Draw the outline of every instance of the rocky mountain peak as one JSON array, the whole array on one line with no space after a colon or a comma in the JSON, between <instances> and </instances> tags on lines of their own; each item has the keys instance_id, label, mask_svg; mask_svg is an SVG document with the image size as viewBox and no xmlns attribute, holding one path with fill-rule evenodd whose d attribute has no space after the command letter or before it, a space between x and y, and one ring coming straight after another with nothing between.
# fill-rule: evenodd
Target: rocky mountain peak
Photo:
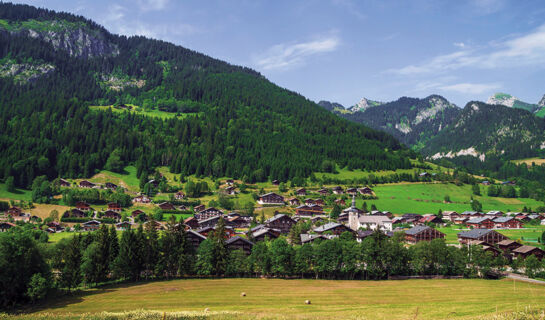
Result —
<instances>
[{"instance_id":1,"label":"rocky mountain peak","mask_svg":"<svg viewBox=\"0 0 545 320\"><path fill-rule=\"evenodd\" d=\"M538 101L538 106L543 107L545 107L545 95L543 95L543 96L539 102Z\"/></svg>"},{"instance_id":2,"label":"rocky mountain peak","mask_svg":"<svg viewBox=\"0 0 545 320\"><path fill-rule=\"evenodd\" d=\"M495 93L494 95L490 96L488 100L487 99L487 104L496 105L504 105L509 107L513 107L515 103L519 99L509 94L501 93Z\"/></svg>"},{"instance_id":3,"label":"rocky mountain peak","mask_svg":"<svg viewBox=\"0 0 545 320\"><path fill-rule=\"evenodd\" d=\"M369 108L383 104L382 102L370 100L364 97L358 102L358 103L350 108L349 109L350 111L355 112L361 111L362 112Z\"/></svg>"}]
</instances>

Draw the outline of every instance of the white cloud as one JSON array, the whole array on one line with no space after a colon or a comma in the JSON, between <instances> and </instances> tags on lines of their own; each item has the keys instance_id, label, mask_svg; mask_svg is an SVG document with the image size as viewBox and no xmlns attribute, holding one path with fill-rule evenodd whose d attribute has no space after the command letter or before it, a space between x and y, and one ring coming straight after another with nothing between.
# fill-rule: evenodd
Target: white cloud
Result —
<instances>
[{"instance_id":1,"label":"white cloud","mask_svg":"<svg viewBox=\"0 0 545 320\"><path fill-rule=\"evenodd\" d=\"M335 36L327 37L307 42L283 44L274 45L263 54L254 59L257 66L263 70L284 69L288 69L294 66L302 64L309 57L317 54L329 52L336 50L340 44L340 40Z\"/></svg>"},{"instance_id":2,"label":"white cloud","mask_svg":"<svg viewBox=\"0 0 545 320\"><path fill-rule=\"evenodd\" d=\"M386 72L401 75L409 75L444 72L468 67L482 69L508 68L526 66L533 66L541 68L545 67L545 24L528 34L516 37L510 40L505 40L493 43L478 49L466 49L465 47L458 51L443 55L436 56L427 62L417 65L411 65L396 69L387 70Z\"/></svg>"},{"instance_id":3,"label":"white cloud","mask_svg":"<svg viewBox=\"0 0 545 320\"><path fill-rule=\"evenodd\" d=\"M138 0L137 3L141 11L157 11L166 9L170 1L171 0Z\"/></svg>"},{"instance_id":4,"label":"white cloud","mask_svg":"<svg viewBox=\"0 0 545 320\"><path fill-rule=\"evenodd\" d=\"M455 46L461 48L465 48L466 46L467 45L463 42L456 42L452 44Z\"/></svg>"},{"instance_id":5,"label":"white cloud","mask_svg":"<svg viewBox=\"0 0 545 320\"><path fill-rule=\"evenodd\" d=\"M499 89L502 87L501 84L495 83L460 83L456 84L436 87L441 90L446 91L455 92L465 94L481 94Z\"/></svg>"}]
</instances>

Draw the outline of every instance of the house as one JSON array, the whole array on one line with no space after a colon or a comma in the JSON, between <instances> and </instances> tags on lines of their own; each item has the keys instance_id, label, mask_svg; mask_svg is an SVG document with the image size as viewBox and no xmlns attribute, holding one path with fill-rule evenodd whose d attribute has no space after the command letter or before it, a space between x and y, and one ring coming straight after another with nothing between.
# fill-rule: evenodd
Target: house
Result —
<instances>
[{"instance_id":1,"label":"house","mask_svg":"<svg viewBox=\"0 0 545 320\"><path fill-rule=\"evenodd\" d=\"M296 208L296 215L301 216L308 216L319 215L323 214L323 209L321 206L317 205L311 205L309 206L305 205L301 205Z\"/></svg>"},{"instance_id":2,"label":"house","mask_svg":"<svg viewBox=\"0 0 545 320\"><path fill-rule=\"evenodd\" d=\"M230 249L231 250L242 250L246 255L250 255L253 246L252 242L246 239L239 236L236 236L231 238L226 241L226 247Z\"/></svg>"},{"instance_id":3,"label":"house","mask_svg":"<svg viewBox=\"0 0 545 320\"><path fill-rule=\"evenodd\" d=\"M114 211L116 212L120 212L122 211L122 207L117 203L113 202L111 202L107 204L108 208L108 210Z\"/></svg>"},{"instance_id":4,"label":"house","mask_svg":"<svg viewBox=\"0 0 545 320\"><path fill-rule=\"evenodd\" d=\"M18 207L14 206L13 206L6 211L7 215L9 215L13 217L18 217L23 215L22 209Z\"/></svg>"},{"instance_id":5,"label":"house","mask_svg":"<svg viewBox=\"0 0 545 320\"><path fill-rule=\"evenodd\" d=\"M341 186L337 186L333 188L332 187L332 192L337 195L343 194L344 192L343 188Z\"/></svg>"},{"instance_id":6,"label":"house","mask_svg":"<svg viewBox=\"0 0 545 320\"><path fill-rule=\"evenodd\" d=\"M147 182L155 188L157 188L159 184L159 181L154 179L152 179Z\"/></svg>"},{"instance_id":7,"label":"house","mask_svg":"<svg viewBox=\"0 0 545 320\"><path fill-rule=\"evenodd\" d=\"M344 199L337 199L333 202L339 206L346 206L346 203Z\"/></svg>"},{"instance_id":8,"label":"house","mask_svg":"<svg viewBox=\"0 0 545 320\"><path fill-rule=\"evenodd\" d=\"M348 213L344 212L342 212L337 219L337 222L345 224L348 222Z\"/></svg>"},{"instance_id":9,"label":"house","mask_svg":"<svg viewBox=\"0 0 545 320\"><path fill-rule=\"evenodd\" d=\"M160 223L154 220L152 220L144 223L144 228L153 228L158 231L164 229L164 226Z\"/></svg>"},{"instance_id":10,"label":"house","mask_svg":"<svg viewBox=\"0 0 545 320\"><path fill-rule=\"evenodd\" d=\"M505 252L512 252L513 250L522 246L523 245L513 240L507 239L508 240L504 240L497 243L498 248Z\"/></svg>"},{"instance_id":11,"label":"house","mask_svg":"<svg viewBox=\"0 0 545 320\"><path fill-rule=\"evenodd\" d=\"M478 218L474 218L467 221L465 222L466 226L475 228L486 229L490 229L494 228L494 223L491 218L484 217L480 217Z\"/></svg>"},{"instance_id":12,"label":"house","mask_svg":"<svg viewBox=\"0 0 545 320\"><path fill-rule=\"evenodd\" d=\"M329 194L329 190L324 188L319 190L318 189L318 193L323 196L327 196Z\"/></svg>"},{"instance_id":13,"label":"house","mask_svg":"<svg viewBox=\"0 0 545 320\"><path fill-rule=\"evenodd\" d=\"M310 206L310 205L314 205L315 203L314 199L308 198L304 200L305 205Z\"/></svg>"},{"instance_id":14,"label":"house","mask_svg":"<svg viewBox=\"0 0 545 320\"><path fill-rule=\"evenodd\" d=\"M193 217L189 217L184 220L184 224L190 228L191 229L198 229L200 226L198 221L195 217L191 216Z\"/></svg>"},{"instance_id":15,"label":"house","mask_svg":"<svg viewBox=\"0 0 545 320\"><path fill-rule=\"evenodd\" d=\"M54 232L61 232L65 230L65 229L59 222L53 221L51 222L50 222L46 225Z\"/></svg>"},{"instance_id":16,"label":"house","mask_svg":"<svg viewBox=\"0 0 545 320\"><path fill-rule=\"evenodd\" d=\"M213 207L210 207L199 212L194 215L197 220L203 220L208 219L212 217L223 215L223 212L220 210Z\"/></svg>"},{"instance_id":17,"label":"house","mask_svg":"<svg viewBox=\"0 0 545 320\"><path fill-rule=\"evenodd\" d=\"M483 241L489 244L493 245L504 240L508 239L507 237L493 230L487 229L474 229L467 231L461 232L457 234L458 240L461 244L468 244L476 240Z\"/></svg>"},{"instance_id":18,"label":"house","mask_svg":"<svg viewBox=\"0 0 545 320\"><path fill-rule=\"evenodd\" d=\"M349 216L349 225L352 230L358 230L361 228L374 230L378 229L384 231L392 231L393 227L392 220L386 216L377 216L365 215L361 215L351 223Z\"/></svg>"},{"instance_id":19,"label":"house","mask_svg":"<svg viewBox=\"0 0 545 320\"><path fill-rule=\"evenodd\" d=\"M0 232L5 232L9 230L11 228L16 226L16 225L10 222L2 221L0 223Z\"/></svg>"},{"instance_id":20,"label":"house","mask_svg":"<svg viewBox=\"0 0 545 320\"><path fill-rule=\"evenodd\" d=\"M372 235L375 231L369 230L358 230L356 233L356 240L359 242L361 242L366 238Z\"/></svg>"},{"instance_id":21,"label":"house","mask_svg":"<svg viewBox=\"0 0 545 320\"><path fill-rule=\"evenodd\" d=\"M163 202L159 204L158 203L158 207L162 210L169 211L175 211L176 209L174 205L172 203L168 202Z\"/></svg>"},{"instance_id":22,"label":"house","mask_svg":"<svg viewBox=\"0 0 545 320\"><path fill-rule=\"evenodd\" d=\"M427 172L423 172L419 174L419 177L428 177L431 175Z\"/></svg>"},{"instance_id":23,"label":"house","mask_svg":"<svg viewBox=\"0 0 545 320\"><path fill-rule=\"evenodd\" d=\"M511 217L498 217L493 220L494 226L496 228L510 228L517 229L522 228L523 223L519 220L515 219Z\"/></svg>"},{"instance_id":24,"label":"house","mask_svg":"<svg viewBox=\"0 0 545 320\"><path fill-rule=\"evenodd\" d=\"M98 230L101 224L102 223L96 220L92 220L87 222L86 222L81 225L83 230L86 231L93 231Z\"/></svg>"},{"instance_id":25,"label":"house","mask_svg":"<svg viewBox=\"0 0 545 320\"><path fill-rule=\"evenodd\" d=\"M545 253L542 249L532 246L524 245L512 250L513 255L518 259L521 258L521 259L525 259L530 256L533 255L537 258L541 260L544 257Z\"/></svg>"},{"instance_id":26,"label":"house","mask_svg":"<svg viewBox=\"0 0 545 320\"><path fill-rule=\"evenodd\" d=\"M301 188L297 190L296 190L295 194L298 196L304 196L308 193L307 192L305 188Z\"/></svg>"},{"instance_id":27,"label":"house","mask_svg":"<svg viewBox=\"0 0 545 320\"><path fill-rule=\"evenodd\" d=\"M518 213L515 217L515 219L516 219L522 222L526 222L530 221L530 219L527 214L522 213Z\"/></svg>"},{"instance_id":28,"label":"house","mask_svg":"<svg viewBox=\"0 0 545 320\"><path fill-rule=\"evenodd\" d=\"M347 194L352 195L356 195L358 191L357 188L348 188L346 191Z\"/></svg>"},{"instance_id":29,"label":"house","mask_svg":"<svg viewBox=\"0 0 545 320\"><path fill-rule=\"evenodd\" d=\"M234 216L229 216L226 221L226 225L230 226L234 228L246 228L250 225L251 219L247 219L247 217L244 217L236 215Z\"/></svg>"},{"instance_id":30,"label":"house","mask_svg":"<svg viewBox=\"0 0 545 320\"><path fill-rule=\"evenodd\" d=\"M116 191L115 190L119 187L115 184L110 182L106 182L105 184L105 188L108 189Z\"/></svg>"},{"instance_id":31,"label":"house","mask_svg":"<svg viewBox=\"0 0 545 320\"><path fill-rule=\"evenodd\" d=\"M234 185L234 180L232 179L227 179L226 182L227 185L230 186Z\"/></svg>"},{"instance_id":32,"label":"house","mask_svg":"<svg viewBox=\"0 0 545 320\"><path fill-rule=\"evenodd\" d=\"M419 220L418 221L419 224L424 224L428 223L441 224L443 223L443 220L437 216L432 214L430 215L426 215L424 216Z\"/></svg>"},{"instance_id":33,"label":"house","mask_svg":"<svg viewBox=\"0 0 545 320\"><path fill-rule=\"evenodd\" d=\"M132 225L131 223L127 221L123 221L115 224L116 230L121 231L125 230L129 230L130 229Z\"/></svg>"},{"instance_id":34,"label":"house","mask_svg":"<svg viewBox=\"0 0 545 320\"><path fill-rule=\"evenodd\" d=\"M314 204L317 205L324 206L325 204L324 200L319 198L314 200Z\"/></svg>"},{"instance_id":35,"label":"house","mask_svg":"<svg viewBox=\"0 0 545 320\"><path fill-rule=\"evenodd\" d=\"M280 230L281 233L287 234L296 223L293 219L285 214L276 214L272 217L265 221L265 225L269 228Z\"/></svg>"},{"instance_id":36,"label":"house","mask_svg":"<svg viewBox=\"0 0 545 320\"><path fill-rule=\"evenodd\" d=\"M485 180L480 183L487 186L491 185L490 181L486 180Z\"/></svg>"},{"instance_id":37,"label":"house","mask_svg":"<svg viewBox=\"0 0 545 320\"><path fill-rule=\"evenodd\" d=\"M436 239L445 239L445 234L433 228L423 225L419 225L421 226L416 226L410 229L405 231L405 239L408 243L415 244L421 241L430 241Z\"/></svg>"},{"instance_id":38,"label":"house","mask_svg":"<svg viewBox=\"0 0 545 320\"><path fill-rule=\"evenodd\" d=\"M530 220L543 220L545 217L541 216L543 215L535 214L531 214L527 216Z\"/></svg>"},{"instance_id":39,"label":"house","mask_svg":"<svg viewBox=\"0 0 545 320\"><path fill-rule=\"evenodd\" d=\"M231 186L228 187L224 189L224 193L228 195L236 195L236 188Z\"/></svg>"},{"instance_id":40,"label":"house","mask_svg":"<svg viewBox=\"0 0 545 320\"><path fill-rule=\"evenodd\" d=\"M277 230L269 228L262 228L252 233L252 237L254 241L262 241L268 239L272 240L273 239L277 239L280 234L279 230Z\"/></svg>"},{"instance_id":41,"label":"house","mask_svg":"<svg viewBox=\"0 0 545 320\"><path fill-rule=\"evenodd\" d=\"M289 198L288 203L292 206L298 206L300 203L300 201L296 198L295 197L290 199Z\"/></svg>"},{"instance_id":42,"label":"house","mask_svg":"<svg viewBox=\"0 0 545 320\"><path fill-rule=\"evenodd\" d=\"M496 257L501 254L502 254L502 251L496 247L494 246L488 245L483 243L482 246L482 250L485 252L489 252L495 257Z\"/></svg>"},{"instance_id":43,"label":"house","mask_svg":"<svg viewBox=\"0 0 545 320\"><path fill-rule=\"evenodd\" d=\"M364 188L359 188L358 191L360 194L365 195L371 195L373 194L373 190L371 188L367 187L362 187Z\"/></svg>"},{"instance_id":44,"label":"house","mask_svg":"<svg viewBox=\"0 0 545 320\"><path fill-rule=\"evenodd\" d=\"M280 183L280 181L278 180L273 180L272 183L273 185L277 185L277 187Z\"/></svg>"},{"instance_id":45,"label":"house","mask_svg":"<svg viewBox=\"0 0 545 320\"><path fill-rule=\"evenodd\" d=\"M456 224L464 224L470 219L466 217L457 217L459 218L455 218L453 222Z\"/></svg>"},{"instance_id":46,"label":"house","mask_svg":"<svg viewBox=\"0 0 545 320\"><path fill-rule=\"evenodd\" d=\"M69 216L71 217L78 218L85 218L87 217L87 213L79 209L75 208L69 212Z\"/></svg>"},{"instance_id":47,"label":"house","mask_svg":"<svg viewBox=\"0 0 545 320\"><path fill-rule=\"evenodd\" d=\"M322 234L326 232L336 235L340 235L344 232L353 232L351 229L346 226L342 224L334 222L330 222L328 223L313 229L313 231L317 233L318 234Z\"/></svg>"},{"instance_id":48,"label":"house","mask_svg":"<svg viewBox=\"0 0 545 320\"><path fill-rule=\"evenodd\" d=\"M495 210L494 211L490 211L485 214L486 217L492 218L499 217L503 216L503 212Z\"/></svg>"},{"instance_id":49,"label":"house","mask_svg":"<svg viewBox=\"0 0 545 320\"><path fill-rule=\"evenodd\" d=\"M83 180L79 182L79 187L84 188L92 188L96 187L96 184L95 184L91 182L86 180Z\"/></svg>"},{"instance_id":50,"label":"house","mask_svg":"<svg viewBox=\"0 0 545 320\"><path fill-rule=\"evenodd\" d=\"M420 220L423 216L419 214L411 213L406 213L401 216L402 220L402 223L414 223Z\"/></svg>"},{"instance_id":51,"label":"house","mask_svg":"<svg viewBox=\"0 0 545 320\"><path fill-rule=\"evenodd\" d=\"M206 226L208 227L203 227L196 230L195 232L199 233L200 234L205 237L208 237L213 234L214 230L215 230L214 227L210 226Z\"/></svg>"},{"instance_id":52,"label":"house","mask_svg":"<svg viewBox=\"0 0 545 320\"><path fill-rule=\"evenodd\" d=\"M206 237L200 234L193 230L188 230L186 233L186 240L191 244L195 251L196 250L197 250L201 243L202 242L207 239L206 238Z\"/></svg>"},{"instance_id":53,"label":"house","mask_svg":"<svg viewBox=\"0 0 545 320\"><path fill-rule=\"evenodd\" d=\"M201 204L201 205L194 206L193 210L196 212L198 212L202 211L206 208L205 205Z\"/></svg>"},{"instance_id":54,"label":"house","mask_svg":"<svg viewBox=\"0 0 545 320\"><path fill-rule=\"evenodd\" d=\"M132 199L132 202L135 203L150 203L151 201L151 200L148 196L144 195L140 195Z\"/></svg>"},{"instance_id":55,"label":"house","mask_svg":"<svg viewBox=\"0 0 545 320\"><path fill-rule=\"evenodd\" d=\"M76 202L76 208L82 211L87 211L91 209L90 205L83 201L80 201Z\"/></svg>"},{"instance_id":56,"label":"house","mask_svg":"<svg viewBox=\"0 0 545 320\"><path fill-rule=\"evenodd\" d=\"M443 216L443 220L454 222L454 220L461 216L455 211L446 211L442 212Z\"/></svg>"},{"instance_id":57,"label":"house","mask_svg":"<svg viewBox=\"0 0 545 320\"><path fill-rule=\"evenodd\" d=\"M68 181L64 179L60 178L59 181L60 186L63 187L70 187L71 185L72 184Z\"/></svg>"},{"instance_id":58,"label":"house","mask_svg":"<svg viewBox=\"0 0 545 320\"><path fill-rule=\"evenodd\" d=\"M182 191L178 191L178 192L174 194L174 198L177 200L181 200L185 198L185 194Z\"/></svg>"},{"instance_id":59,"label":"house","mask_svg":"<svg viewBox=\"0 0 545 320\"><path fill-rule=\"evenodd\" d=\"M113 219L119 221L121 218L121 214L119 212L111 210L106 210L108 211L105 211L103 216L104 218Z\"/></svg>"},{"instance_id":60,"label":"house","mask_svg":"<svg viewBox=\"0 0 545 320\"><path fill-rule=\"evenodd\" d=\"M145 212L139 209L137 209L133 211L132 210L131 215L132 217L136 217L140 215L141 214L145 214Z\"/></svg>"},{"instance_id":61,"label":"house","mask_svg":"<svg viewBox=\"0 0 545 320\"><path fill-rule=\"evenodd\" d=\"M336 235L327 235L321 234L323 235L307 234L301 234L300 236L301 242L302 244L311 243L319 239L324 240L329 240L339 237Z\"/></svg>"},{"instance_id":62,"label":"house","mask_svg":"<svg viewBox=\"0 0 545 320\"><path fill-rule=\"evenodd\" d=\"M474 211L465 211L460 214L462 217L466 217L471 219L474 218L482 217L483 215L481 213Z\"/></svg>"},{"instance_id":63,"label":"house","mask_svg":"<svg viewBox=\"0 0 545 320\"><path fill-rule=\"evenodd\" d=\"M394 217L392 213L388 211L381 211L375 210L370 212L370 215L385 216L386 216L391 219Z\"/></svg>"},{"instance_id":64,"label":"house","mask_svg":"<svg viewBox=\"0 0 545 320\"><path fill-rule=\"evenodd\" d=\"M202 230L202 228L210 227L214 228L217 224L221 216L219 215L218 215L202 220L201 220L198 222L199 226Z\"/></svg>"},{"instance_id":65,"label":"house","mask_svg":"<svg viewBox=\"0 0 545 320\"><path fill-rule=\"evenodd\" d=\"M284 203L284 197L281 196L275 193L272 192L259 196L258 203L264 205L264 204L283 205Z\"/></svg>"}]
</instances>

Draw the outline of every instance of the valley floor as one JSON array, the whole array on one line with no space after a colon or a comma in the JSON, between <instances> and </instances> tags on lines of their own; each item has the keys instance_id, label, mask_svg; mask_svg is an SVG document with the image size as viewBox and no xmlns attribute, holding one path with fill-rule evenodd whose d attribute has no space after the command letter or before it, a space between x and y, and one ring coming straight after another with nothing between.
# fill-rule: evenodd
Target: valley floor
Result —
<instances>
[{"instance_id":1,"label":"valley floor","mask_svg":"<svg viewBox=\"0 0 545 320\"><path fill-rule=\"evenodd\" d=\"M471 280L467 279L447 280L356 281L253 279L188 279L113 286L90 290L74 296L47 301L20 318L29 319L44 314L60 319L85 313L118 312L139 310L182 311L202 312L207 308L214 319L283 319L447 319L471 319L483 316L492 316L497 313L520 311L527 309L545 308L545 286L511 280ZM304 304L308 298L312 304Z\"/></svg>"}]
</instances>

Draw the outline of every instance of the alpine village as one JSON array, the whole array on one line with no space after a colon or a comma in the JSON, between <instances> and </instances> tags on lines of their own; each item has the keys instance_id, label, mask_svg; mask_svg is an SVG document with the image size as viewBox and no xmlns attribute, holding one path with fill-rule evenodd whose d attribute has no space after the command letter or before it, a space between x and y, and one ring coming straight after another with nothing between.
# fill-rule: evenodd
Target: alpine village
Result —
<instances>
[{"instance_id":1,"label":"alpine village","mask_svg":"<svg viewBox=\"0 0 545 320\"><path fill-rule=\"evenodd\" d=\"M545 111L545 97L536 104L523 102L508 94L496 93L487 102L471 101L462 109L440 95L383 102L363 99L351 108L327 101L316 102L276 85L251 68L233 65L172 43L141 36L116 35L85 16L0 1L0 319L538 319L545 319Z\"/></svg>"}]
</instances>

